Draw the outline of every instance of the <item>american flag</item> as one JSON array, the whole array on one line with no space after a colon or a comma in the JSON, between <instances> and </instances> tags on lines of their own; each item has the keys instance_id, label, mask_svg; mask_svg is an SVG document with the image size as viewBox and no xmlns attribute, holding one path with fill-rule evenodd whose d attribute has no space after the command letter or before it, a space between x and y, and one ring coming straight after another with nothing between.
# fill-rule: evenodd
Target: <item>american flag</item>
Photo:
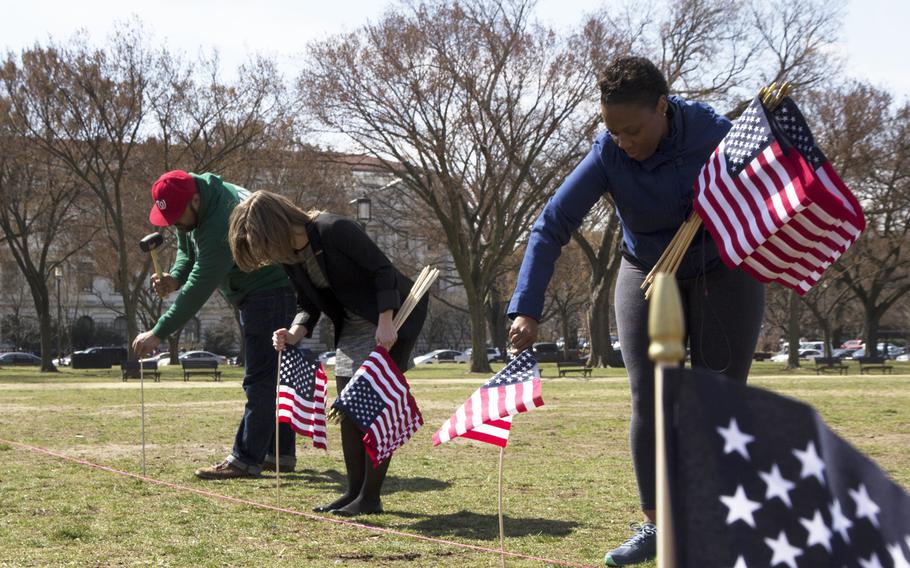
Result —
<instances>
[{"instance_id":1,"label":"american flag","mask_svg":"<svg viewBox=\"0 0 910 568\"><path fill-rule=\"evenodd\" d=\"M464 437L503 447L507 444L513 416L543 405L540 374L537 362L529 350L525 350L510 362L483 385L464 403L454 413L433 436L434 447L456 437Z\"/></svg>"},{"instance_id":2,"label":"american flag","mask_svg":"<svg viewBox=\"0 0 910 568\"><path fill-rule=\"evenodd\" d=\"M326 411L327 377L322 364L307 358L301 350L293 346L286 346L281 358L278 414L280 422L288 423L298 434L312 438L313 447L327 449L326 438Z\"/></svg>"},{"instance_id":3,"label":"american flag","mask_svg":"<svg viewBox=\"0 0 910 568\"><path fill-rule=\"evenodd\" d=\"M385 349L377 345L351 379L332 406L336 409L345 413L365 434L363 440L365 448L375 467L392 455L394 451L408 441L423 423L422 415L410 391L407 381Z\"/></svg>"},{"instance_id":4,"label":"american flag","mask_svg":"<svg viewBox=\"0 0 910 568\"><path fill-rule=\"evenodd\" d=\"M731 268L739 266L762 282L777 282L804 294L820 279L824 271L855 242L865 227L865 220L859 203L839 177L817 145L802 114L790 97L785 99L770 116L757 97L737 121L704 166L695 184L695 209L717 242L722 259Z\"/></svg>"},{"instance_id":5,"label":"american flag","mask_svg":"<svg viewBox=\"0 0 910 568\"><path fill-rule=\"evenodd\" d=\"M673 369L665 373L669 480L679 567L708 566L722 568L777 567L910 568L910 496L879 469L877 465L830 430L811 406L770 392L735 383L706 371Z\"/></svg>"}]
</instances>

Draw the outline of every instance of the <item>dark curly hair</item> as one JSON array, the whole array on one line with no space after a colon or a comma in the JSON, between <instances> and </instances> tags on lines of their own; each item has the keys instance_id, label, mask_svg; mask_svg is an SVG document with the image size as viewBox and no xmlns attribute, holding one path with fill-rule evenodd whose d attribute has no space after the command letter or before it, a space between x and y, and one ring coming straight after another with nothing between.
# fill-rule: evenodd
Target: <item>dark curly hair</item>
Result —
<instances>
[{"instance_id":1,"label":"dark curly hair","mask_svg":"<svg viewBox=\"0 0 910 568\"><path fill-rule=\"evenodd\" d=\"M598 83L601 93L601 104L640 104L652 107L656 105L661 96L668 95L669 89L665 78L661 71L649 60L643 57L625 56L613 61L604 71Z\"/></svg>"}]
</instances>

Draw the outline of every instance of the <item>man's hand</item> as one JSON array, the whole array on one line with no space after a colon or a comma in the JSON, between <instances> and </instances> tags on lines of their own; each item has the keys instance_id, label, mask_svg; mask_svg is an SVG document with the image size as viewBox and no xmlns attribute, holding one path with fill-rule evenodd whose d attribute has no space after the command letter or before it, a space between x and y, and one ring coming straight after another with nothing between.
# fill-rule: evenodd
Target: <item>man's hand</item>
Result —
<instances>
[{"instance_id":1,"label":"man's hand","mask_svg":"<svg viewBox=\"0 0 910 568\"><path fill-rule=\"evenodd\" d=\"M175 278L168 273L163 273L161 279L158 279L157 274L152 274L151 279L152 289L162 297L164 297L176 291L180 288L180 285L176 278Z\"/></svg>"},{"instance_id":2,"label":"man's hand","mask_svg":"<svg viewBox=\"0 0 910 568\"><path fill-rule=\"evenodd\" d=\"M519 315L514 319L509 332L509 340L516 354L532 346L538 337L538 322L529 316Z\"/></svg>"},{"instance_id":3,"label":"man's hand","mask_svg":"<svg viewBox=\"0 0 910 568\"><path fill-rule=\"evenodd\" d=\"M389 351L397 340L397 334L393 322L393 314L392 310L387 310L379 315L375 339L377 344Z\"/></svg>"},{"instance_id":4,"label":"man's hand","mask_svg":"<svg viewBox=\"0 0 910 568\"><path fill-rule=\"evenodd\" d=\"M152 353L158 346L161 343L161 339L154 335L152 331L147 331L138 335L134 340L132 346L137 358L141 358L148 354Z\"/></svg>"}]
</instances>

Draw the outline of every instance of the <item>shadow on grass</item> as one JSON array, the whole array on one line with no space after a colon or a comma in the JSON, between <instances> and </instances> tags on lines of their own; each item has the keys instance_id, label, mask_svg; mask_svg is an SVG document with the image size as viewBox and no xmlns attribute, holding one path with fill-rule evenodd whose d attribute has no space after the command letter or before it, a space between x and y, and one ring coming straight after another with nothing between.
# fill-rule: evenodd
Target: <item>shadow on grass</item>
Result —
<instances>
[{"instance_id":1,"label":"shadow on grass","mask_svg":"<svg viewBox=\"0 0 910 568\"><path fill-rule=\"evenodd\" d=\"M425 515L424 519L410 526L409 529L425 535L440 537L456 537L480 540L499 540L498 516L494 514L479 514L462 510L454 514L438 515ZM520 537L534 535L543 535L557 537L567 536L578 526L578 522L538 518L513 517L506 515L504 519L504 529L506 537ZM387 510L386 514L397 514Z\"/></svg>"},{"instance_id":2,"label":"shadow on grass","mask_svg":"<svg viewBox=\"0 0 910 568\"><path fill-rule=\"evenodd\" d=\"M311 469L303 469L294 473L282 474L282 479L300 481L318 488L329 490L333 489L342 492L346 489L346 474L333 469L319 471ZM401 492L426 492L444 490L451 486L451 482L442 481L435 479L423 477L398 477L390 475L386 478L381 494L386 495Z\"/></svg>"}]
</instances>

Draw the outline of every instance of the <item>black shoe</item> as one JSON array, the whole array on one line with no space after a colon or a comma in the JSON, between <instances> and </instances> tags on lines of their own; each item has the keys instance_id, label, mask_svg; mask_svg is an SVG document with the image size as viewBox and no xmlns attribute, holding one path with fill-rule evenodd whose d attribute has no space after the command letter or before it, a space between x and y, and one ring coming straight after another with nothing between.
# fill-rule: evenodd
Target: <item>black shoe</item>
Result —
<instances>
[{"instance_id":1,"label":"black shoe","mask_svg":"<svg viewBox=\"0 0 910 568\"><path fill-rule=\"evenodd\" d=\"M346 506L355 500L357 497L346 494L330 504L314 507L312 510L319 513L330 512Z\"/></svg>"},{"instance_id":2,"label":"black shoe","mask_svg":"<svg viewBox=\"0 0 910 568\"><path fill-rule=\"evenodd\" d=\"M359 498L353 501L346 506L330 510L329 512L337 516L346 517L351 517L370 514L379 514L383 513L383 509L381 501L373 502L368 502Z\"/></svg>"},{"instance_id":3,"label":"black shoe","mask_svg":"<svg viewBox=\"0 0 910 568\"><path fill-rule=\"evenodd\" d=\"M609 567L619 567L642 563L655 558L656 554L656 526L652 523L642 523L640 524L632 524L631 527L635 534L618 547L610 551L605 555L604 564Z\"/></svg>"}]
</instances>

